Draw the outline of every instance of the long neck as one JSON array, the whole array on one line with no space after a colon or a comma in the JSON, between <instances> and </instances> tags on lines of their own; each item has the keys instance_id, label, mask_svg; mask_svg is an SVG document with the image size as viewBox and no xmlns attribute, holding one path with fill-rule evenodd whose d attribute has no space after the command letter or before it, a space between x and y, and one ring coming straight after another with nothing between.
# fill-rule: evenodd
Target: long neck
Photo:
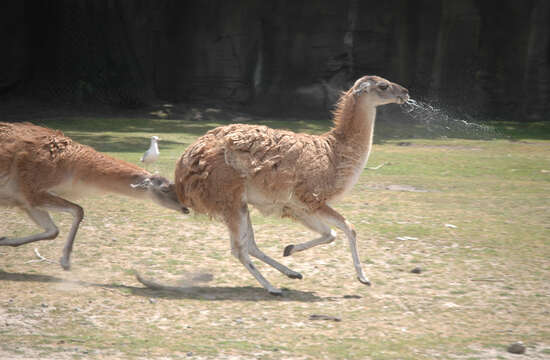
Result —
<instances>
[{"instance_id":1,"label":"long neck","mask_svg":"<svg viewBox=\"0 0 550 360\"><path fill-rule=\"evenodd\" d=\"M337 143L347 148L352 147L351 151L358 152L368 155L372 146L373 137L376 113L376 107L372 106L365 102L358 102L351 96L345 95L339 104L334 116L334 128L329 132L335 139Z\"/></svg>"},{"instance_id":2,"label":"long neck","mask_svg":"<svg viewBox=\"0 0 550 360\"><path fill-rule=\"evenodd\" d=\"M332 196L337 196L346 193L357 182L368 159L372 145L374 127L376 112L376 107L369 105L363 98L358 103L353 95L349 93L342 97L335 112L334 123L334 128L326 134L328 140L331 144L334 157L335 169L335 174L332 184Z\"/></svg>"},{"instance_id":3,"label":"long neck","mask_svg":"<svg viewBox=\"0 0 550 360\"><path fill-rule=\"evenodd\" d=\"M104 191L117 193L128 196L139 198L143 198L145 194L140 190L131 186L132 184L136 184L151 176L151 174L137 166L122 160L116 159L104 154L98 152L87 146L82 146L75 154L72 158L72 164L68 165L73 169L73 176L74 180L87 184L87 185Z\"/></svg>"}]
</instances>

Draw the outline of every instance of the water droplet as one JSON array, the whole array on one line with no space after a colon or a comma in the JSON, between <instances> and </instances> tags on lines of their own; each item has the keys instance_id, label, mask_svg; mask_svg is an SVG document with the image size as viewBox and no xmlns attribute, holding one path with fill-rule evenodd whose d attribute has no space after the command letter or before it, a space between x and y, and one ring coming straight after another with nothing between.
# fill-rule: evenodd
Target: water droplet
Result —
<instances>
[{"instance_id":1,"label":"water droplet","mask_svg":"<svg viewBox=\"0 0 550 360\"><path fill-rule=\"evenodd\" d=\"M421 101L415 100L409 98L401 107L405 113L415 120L422 122L429 132L442 136L451 136L473 138L492 138L497 136L497 132L493 127L464 120L451 115L442 109Z\"/></svg>"}]
</instances>

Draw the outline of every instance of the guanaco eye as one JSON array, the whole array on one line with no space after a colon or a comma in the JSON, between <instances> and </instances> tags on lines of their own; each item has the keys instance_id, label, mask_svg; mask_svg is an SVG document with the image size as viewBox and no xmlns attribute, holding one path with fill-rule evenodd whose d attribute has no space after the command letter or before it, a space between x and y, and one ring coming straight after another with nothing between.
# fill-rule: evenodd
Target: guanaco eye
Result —
<instances>
[{"instance_id":1,"label":"guanaco eye","mask_svg":"<svg viewBox=\"0 0 550 360\"><path fill-rule=\"evenodd\" d=\"M379 84L378 86L380 89L384 91L388 89L389 85L385 83L381 83L383 84Z\"/></svg>"}]
</instances>

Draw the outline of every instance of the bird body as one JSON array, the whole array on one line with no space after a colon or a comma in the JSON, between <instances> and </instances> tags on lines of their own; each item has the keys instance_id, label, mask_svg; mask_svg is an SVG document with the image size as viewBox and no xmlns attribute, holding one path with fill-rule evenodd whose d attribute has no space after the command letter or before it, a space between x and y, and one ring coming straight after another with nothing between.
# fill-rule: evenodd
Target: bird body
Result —
<instances>
[{"instance_id":1,"label":"bird body","mask_svg":"<svg viewBox=\"0 0 550 360\"><path fill-rule=\"evenodd\" d=\"M158 158L160 153L158 147L158 142L159 138L156 136L152 136L150 145L149 149L145 152L140 160L142 162L146 164L150 164L156 162Z\"/></svg>"}]
</instances>

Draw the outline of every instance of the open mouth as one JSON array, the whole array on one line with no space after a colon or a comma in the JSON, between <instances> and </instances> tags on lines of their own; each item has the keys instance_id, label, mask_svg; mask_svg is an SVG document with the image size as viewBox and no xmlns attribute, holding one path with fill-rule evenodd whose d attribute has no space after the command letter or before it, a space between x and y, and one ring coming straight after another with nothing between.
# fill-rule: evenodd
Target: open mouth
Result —
<instances>
[{"instance_id":1,"label":"open mouth","mask_svg":"<svg viewBox=\"0 0 550 360\"><path fill-rule=\"evenodd\" d=\"M408 94L406 94L402 96L398 96L398 103L400 104L404 104L409 98Z\"/></svg>"}]
</instances>

